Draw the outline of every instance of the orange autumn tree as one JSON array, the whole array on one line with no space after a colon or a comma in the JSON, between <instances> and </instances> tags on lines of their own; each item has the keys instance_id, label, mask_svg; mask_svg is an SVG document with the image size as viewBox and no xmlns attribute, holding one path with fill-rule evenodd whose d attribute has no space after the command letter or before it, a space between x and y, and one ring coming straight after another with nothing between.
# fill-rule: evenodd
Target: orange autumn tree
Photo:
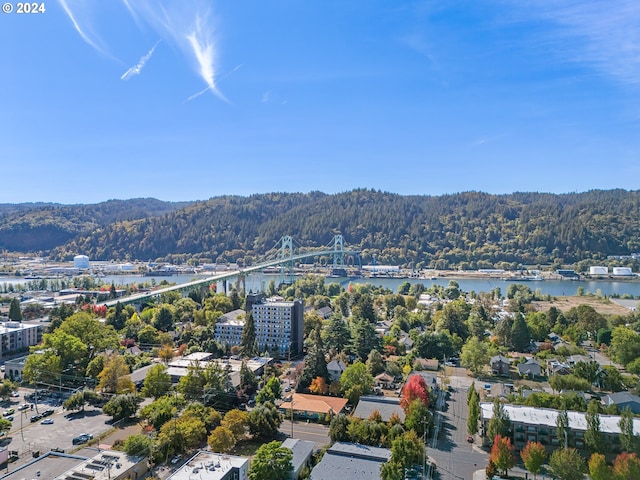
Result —
<instances>
[{"instance_id":1,"label":"orange autumn tree","mask_svg":"<svg viewBox=\"0 0 640 480\"><path fill-rule=\"evenodd\" d=\"M622 452L616 457L613 464L613 468L614 478L617 480L635 480L640 479L640 460L635 453Z\"/></svg>"},{"instance_id":2,"label":"orange autumn tree","mask_svg":"<svg viewBox=\"0 0 640 480\"><path fill-rule=\"evenodd\" d=\"M324 378L322 377L317 377L312 380L309 390L313 393L325 395L328 392L329 388Z\"/></svg>"},{"instance_id":3,"label":"orange autumn tree","mask_svg":"<svg viewBox=\"0 0 640 480\"><path fill-rule=\"evenodd\" d=\"M510 438L497 435L494 440L490 455L490 459L498 469L502 471L505 477L508 476L508 470L516 465L516 459L514 455L514 448L511 442Z\"/></svg>"},{"instance_id":4,"label":"orange autumn tree","mask_svg":"<svg viewBox=\"0 0 640 480\"><path fill-rule=\"evenodd\" d=\"M406 412L410 404L417 399L421 400L425 405L429 405L429 389L423 376L415 374L411 376L403 388L400 404L403 409Z\"/></svg>"}]
</instances>

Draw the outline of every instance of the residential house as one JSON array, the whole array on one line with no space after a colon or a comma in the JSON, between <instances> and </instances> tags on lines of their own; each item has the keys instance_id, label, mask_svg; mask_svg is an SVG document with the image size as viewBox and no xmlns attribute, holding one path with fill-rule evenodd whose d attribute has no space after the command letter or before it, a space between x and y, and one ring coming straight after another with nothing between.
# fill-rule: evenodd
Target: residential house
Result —
<instances>
[{"instance_id":1,"label":"residential house","mask_svg":"<svg viewBox=\"0 0 640 480\"><path fill-rule=\"evenodd\" d=\"M368 419L377 410L380 414L383 421L388 422L393 414L397 414L401 421L404 422L405 417L405 413L400 404L400 399L396 397L366 396L361 396L353 414L353 418Z\"/></svg>"},{"instance_id":2,"label":"residential house","mask_svg":"<svg viewBox=\"0 0 640 480\"><path fill-rule=\"evenodd\" d=\"M640 414L640 397L639 397L628 392L617 392L606 395L602 400L602 401L605 406L609 406L614 405L617 407L619 412L621 412L627 408L628 408L635 414Z\"/></svg>"},{"instance_id":3,"label":"residential house","mask_svg":"<svg viewBox=\"0 0 640 480\"><path fill-rule=\"evenodd\" d=\"M316 311L317 315L321 318L326 320L330 318L333 313L333 311L330 306L327 306L319 308Z\"/></svg>"},{"instance_id":4,"label":"residential house","mask_svg":"<svg viewBox=\"0 0 640 480\"><path fill-rule=\"evenodd\" d=\"M439 368L439 360L435 359L430 359L418 358L413 361L413 368L417 370L422 370L437 371Z\"/></svg>"},{"instance_id":5,"label":"residential house","mask_svg":"<svg viewBox=\"0 0 640 480\"><path fill-rule=\"evenodd\" d=\"M327 416L332 416L341 413L349 400L336 397L297 393L293 393L290 398L279 405L279 409L286 415L291 415L291 410L295 416L300 418L313 419L319 419Z\"/></svg>"},{"instance_id":6,"label":"residential house","mask_svg":"<svg viewBox=\"0 0 640 480\"><path fill-rule=\"evenodd\" d=\"M528 358L525 362L517 365L517 368L520 375L532 378L538 377L542 375L542 366L537 360L532 358Z\"/></svg>"},{"instance_id":7,"label":"residential house","mask_svg":"<svg viewBox=\"0 0 640 480\"><path fill-rule=\"evenodd\" d=\"M385 372L384 372L374 377L375 386L386 389L393 389L395 380L393 376Z\"/></svg>"},{"instance_id":8,"label":"residential house","mask_svg":"<svg viewBox=\"0 0 640 480\"><path fill-rule=\"evenodd\" d=\"M311 457L315 448L315 442L299 439L287 438L282 444L281 446L292 451L292 464L293 468L291 474L291 480L298 480L303 467L311 467Z\"/></svg>"},{"instance_id":9,"label":"residential house","mask_svg":"<svg viewBox=\"0 0 640 480\"><path fill-rule=\"evenodd\" d=\"M501 355L497 355L490 359L490 364L493 374L498 375L508 375L510 370L511 363L510 359Z\"/></svg>"},{"instance_id":10,"label":"residential house","mask_svg":"<svg viewBox=\"0 0 640 480\"><path fill-rule=\"evenodd\" d=\"M332 360L327 366L327 368L331 382L338 381L344 371L347 367L342 361L338 360Z\"/></svg>"},{"instance_id":11,"label":"residential house","mask_svg":"<svg viewBox=\"0 0 640 480\"><path fill-rule=\"evenodd\" d=\"M556 359L547 360L547 372L549 376L556 374L563 375L567 375L571 373L571 369L569 365Z\"/></svg>"},{"instance_id":12,"label":"residential house","mask_svg":"<svg viewBox=\"0 0 640 480\"><path fill-rule=\"evenodd\" d=\"M327 480L346 479L369 480L378 480L381 478L380 473L381 466L390 460L392 452L388 449L351 443L336 442L333 446L328 449L322 459L313 469L309 478L313 480Z\"/></svg>"}]
</instances>

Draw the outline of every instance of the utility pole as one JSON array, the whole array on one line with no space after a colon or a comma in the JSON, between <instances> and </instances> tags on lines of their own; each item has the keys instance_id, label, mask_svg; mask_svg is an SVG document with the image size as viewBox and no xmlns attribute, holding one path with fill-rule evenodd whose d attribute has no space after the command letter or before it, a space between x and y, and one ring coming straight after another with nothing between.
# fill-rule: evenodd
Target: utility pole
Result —
<instances>
[{"instance_id":1,"label":"utility pole","mask_svg":"<svg viewBox=\"0 0 640 480\"><path fill-rule=\"evenodd\" d=\"M294 436L294 428L293 424L294 420L294 405L293 396L292 394L291 405L291 437L293 440Z\"/></svg>"}]
</instances>

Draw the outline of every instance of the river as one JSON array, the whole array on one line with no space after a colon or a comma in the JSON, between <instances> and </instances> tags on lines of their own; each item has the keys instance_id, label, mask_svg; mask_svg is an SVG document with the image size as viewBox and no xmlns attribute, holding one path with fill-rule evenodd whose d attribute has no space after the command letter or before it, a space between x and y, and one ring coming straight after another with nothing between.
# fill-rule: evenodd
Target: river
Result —
<instances>
[{"instance_id":1,"label":"river","mask_svg":"<svg viewBox=\"0 0 640 480\"><path fill-rule=\"evenodd\" d=\"M552 296L566 296L575 295L580 287L584 289L584 293L599 294L605 296L622 295L640 296L640 282L605 280L578 281L568 280L523 281L502 280L487 278L482 279L474 278L454 278L462 291L488 292L497 287L505 294L510 284L515 283L525 284L534 291L538 290L544 295L548 294ZM406 281L413 283L421 283L429 288L432 284L447 286L450 278L422 279L385 278L381 277L352 279L351 278L326 278L326 283L339 283L346 287L349 283L360 284L368 283L385 287L395 292L400 284ZM200 275L189 274L169 276L147 277L139 275L118 275L101 277L97 279L106 284L114 283L116 287L133 283L137 284L166 281L172 283L183 283L200 278L205 278L210 275ZM247 275L245 282L245 290L255 292L265 290L270 280L279 281L279 275L256 273ZM0 277L0 288L4 284L23 284L29 282L23 278L17 277Z\"/></svg>"}]
</instances>

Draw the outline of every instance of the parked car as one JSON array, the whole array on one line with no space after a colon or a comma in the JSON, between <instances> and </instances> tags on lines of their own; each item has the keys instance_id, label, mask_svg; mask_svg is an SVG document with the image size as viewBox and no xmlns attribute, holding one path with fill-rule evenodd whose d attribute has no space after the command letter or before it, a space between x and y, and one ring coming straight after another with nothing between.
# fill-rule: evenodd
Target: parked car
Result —
<instances>
[{"instance_id":1,"label":"parked car","mask_svg":"<svg viewBox=\"0 0 640 480\"><path fill-rule=\"evenodd\" d=\"M86 443L93 438L93 436L89 434L80 434L72 439L72 444L75 445Z\"/></svg>"},{"instance_id":2,"label":"parked car","mask_svg":"<svg viewBox=\"0 0 640 480\"><path fill-rule=\"evenodd\" d=\"M3 416L7 417L8 416L13 415L11 414L15 413L15 409L13 408L11 408L7 410L3 413Z\"/></svg>"},{"instance_id":3,"label":"parked car","mask_svg":"<svg viewBox=\"0 0 640 480\"><path fill-rule=\"evenodd\" d=\"M50 419L46 419L41 422L42 425L50 425L54 423L54 419L48 418Z\"/></svg>"},{"instance_id":4,"label":"parked car","mask_svg":"<svg viewBox=\"0 0 640 480\"><path fill-rule=\"evenodd\" d=\"M9 416L7 416L6 419L10 421L13 421L14 419L15 418L11 415Z\"/></svg>"},{"instance_id":5,"label":"parked car","mask_svg":"<svg viewBox=\"0 0 640 480\"><path fill-rule=\"evenodd\" d=\"M33 423L38 421L44 417L40 414L35 414L37 415L33 415L30 419L30 422Z\"/></svg>"},{"instance_id":6,"label":"parked car","mask_svg":"<svg viewBox=\"0 0 640 480\"><path fill-rule=\"evenodd\" d=\"M41 415L44 417L47 416L52 415L55 411L53 409L50 409L43 411Z\"/></svg>"}]
</instances>

